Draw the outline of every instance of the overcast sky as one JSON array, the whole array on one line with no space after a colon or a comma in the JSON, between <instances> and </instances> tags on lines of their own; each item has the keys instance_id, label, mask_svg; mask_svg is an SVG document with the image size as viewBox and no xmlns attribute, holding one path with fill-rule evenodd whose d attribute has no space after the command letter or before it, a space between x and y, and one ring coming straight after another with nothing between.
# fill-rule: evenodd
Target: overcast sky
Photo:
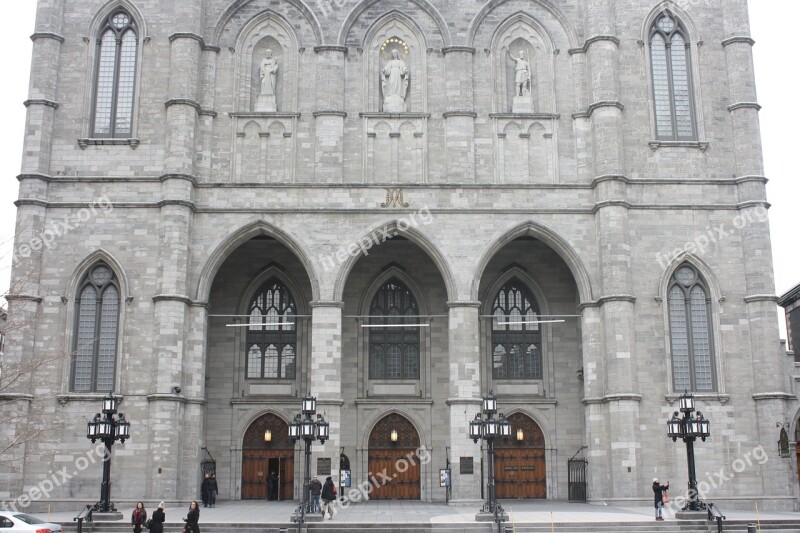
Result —
<instances>
[{"instance_id":1,"label":"overcast sky","mask_svg":"<svg viewBox=\"0 0 800 533\"><path fill-rule=\"evenodd\" d=\"M763 108L760 114L766 173L769 183L767 187L768 199L772 204L770 219L777 294L781 295L800 282L800 238L796 233L800 219L800 177L794 169L794 157L797 146L797 128L800 123L800 113L796 98L797 91L796 26L800 16L800 2L795 1L778 3L774 0L750 0L751 34L756 42L754 49L758 99ZM27 96L31 54L30 36L34 30L35 0L4 1L3 15L0 19L0 49L5 51L1 69L6 81L0 84L0 100L3 104L5 118L0 133L0 247L0 293L8 286L11 258L11 240L14 232L15 208L12 202L18 197L18 184L25 116L23 102ZM701 7L706 3L693 0L688 4ZM781 310L778 316L784 331L783 314ZM723 0L706 0L714 5Z\"/></svg>"}]
</instances>

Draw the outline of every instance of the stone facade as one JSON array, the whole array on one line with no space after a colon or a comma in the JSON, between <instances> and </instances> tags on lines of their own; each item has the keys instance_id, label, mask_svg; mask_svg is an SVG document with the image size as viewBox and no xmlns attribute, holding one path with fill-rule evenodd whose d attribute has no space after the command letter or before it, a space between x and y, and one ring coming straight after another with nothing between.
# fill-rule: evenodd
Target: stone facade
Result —
<instances>
[{"instance_id":1,"label":"stone facade","mask_svg":"<svg viewBox=\"0 0 800 533\"><path fill-rule=\"evenodd\" d=\"M568 498L567 460L586 446L589 502L651 502L650 480L655 476L686 486L685 449L665 438L665 423L676 408L667 295L670 279L681 264L689 264L703 277L707 292L714 390L695 395L712 426L712 439L696 446L700 480L763 447L770 454L707 492L723 509L760 502L762 508L796 509L798 488L795 460L772 455L779 425L796 425L798 406L780 348L746 0L707 3L604 0L493 0L469 5L458 0L320 0L316 2L251 0L39 0L18 207L17 261L8 312L32 326L9 333L5 357L13 361L56 356L5 393L3 409L42 412L59 434L45 433L10 450L20 471L0 474L0 498L13 499L63 467L69 470L90 447L82 431L105 393L73 391L73 351L79 283L99 261L113 269L121 293L114 387L132 427L132 439L114 450L114 500L197 499L204 446L216 458L221 500L242 498L244 433L265 413L290 422L306 393L314 394L331 428L331 440L313 447L312 464L329 457L336 477L340 452L350 457L354 483L369 479L369 434L380 419L395 412L410 421L432 458L420 467L420 499L445 500L437 469L453 463L453 500L479 500L484 449L466 437L482 395L494 390L502 411L529 416L544 433L546 499ZM293 379L247 379L246 330L238 327L259 284L273 277L286 284L297 303L297 354ZM110 138L93 135L96 56L100 23L121 8L135 20L137 35L131 134ZM390 279L401 280L417 298L420 322L419 378L406 380L371 379L366 316L377 288ZM494 295L511 278L527 286L544 314L564 321L541 325L542 374L534 379L508 380L493 377L491 320ZM649 28L666 12L687 33L693 140L665 140L656 135ZM395 47L410 72L404 112L384 112L380 74ZM84 470L53 490L49 502L73 507L96 496L100 466ZM278 61L274 111L259 111L260 64L268 48ZM514 113L515 57L522 50L530 62L530 111ZM9 437L26 434L28 421L2 428ZM302 478L302 452L294 454L294 480ZM58 226L53 242L34 241ZM461 473L460 464L471 460L475 473Z\"/></svg>"}]
</instances>

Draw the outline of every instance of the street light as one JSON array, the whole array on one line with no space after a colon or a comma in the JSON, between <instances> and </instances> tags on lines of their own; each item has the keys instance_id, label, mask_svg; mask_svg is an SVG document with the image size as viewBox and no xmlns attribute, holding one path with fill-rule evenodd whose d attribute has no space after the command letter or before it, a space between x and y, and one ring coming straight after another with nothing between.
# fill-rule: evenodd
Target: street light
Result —
<instances>
[{"instance_id":1,"label":"street light","mask_svg":"<svg viewBox=\"0 0 800 533\"><path fill-rule=\"evenodd\" d=\"M306 520L306 514L311 512L311 504L309 494L309 470L311 451L311 443L318 439L322 445L329 439L329 425L321 414L317 414L315 421L316 407L316 397L308 396L302 400L302 414L297 414L294 419L289 425L289 438L293 441L303 440L305 444L305 455L303 497L302 502L291 519L301 527Z\"/></svg>"},{"instance_id":2,"label":"street light","mask_svg":"<svg viewBox=\"0 0 800 533\"><path fill-rule=\"evenodd\" d=\"M111 448L116 440L123 442L130 437L130 422L126 420L123 413L117 413L119 399L110 394L103 399L103 417L99 412L87 425L87 437L93 443L100 439L105 445L103 463L103 474L100 501L94 505L93 511L103 513L118 512L110 499ZM118 414L115 420L114 414Z\"/></svg>"},{"instance_id":3,"label":"street light","mask_svg":"<svg viewBox=\"0 0 800 533\"><path fill-rule=\"evenodd\" d=\"M703 511L707 510L707 505L698 498L694 451L694 442L699 438L704 442L710 435L710 423L699 410L693 417L695 410L693 397L686 392L680 398L679 407L683 417L681 418L677 410L667 423L668 429L668 435L674 442L680 437L686 445L689 480L689 498L687 504L683 507L682 511Z\"/></svg>"},{"instance_id":4,"label":"street light","mask_svg":"<svg viewBox=\"0 0 800 533\"><path fill-rule=\"evenodd\" d=\"M494 469L494 439L499 438L508 438L511 434L511 424L502 412L495 417L497 410L497 398L490 392L482 401L482 412L477 413L473 420L469 422L469 436L476 444L480 438L487 442L488 464L488 481L487 500L482 507L477 520L487 520L489 516L496 523L499 531L500 524L508 519L502 507L496 500Z\"/></svg>"}]
</instances>

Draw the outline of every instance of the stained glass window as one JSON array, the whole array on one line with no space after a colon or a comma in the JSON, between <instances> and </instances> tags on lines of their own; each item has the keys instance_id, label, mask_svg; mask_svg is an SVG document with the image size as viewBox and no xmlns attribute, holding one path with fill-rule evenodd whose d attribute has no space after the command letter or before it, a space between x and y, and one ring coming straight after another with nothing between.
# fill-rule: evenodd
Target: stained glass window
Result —
<instances>
[{"instance_id":1,"label":"stained glass window","mask_svg":"<svg viewBox=\"0 0 800 533\"><path fill-rule=\"evenodd\" d=\"M491 345L492 373L494 379L542 379L541 331L537 322L539 314L538 307L528 288L515 278L510 280L498 291L492 306L492 334Z\"/></svg>"},{"instance_id":2,"label":"stained glass window","mask_svg":"<svg viewBox=\"0 0 800 533\"><path fill-rule=\"evenodd\" d=\"M411 292L399 279L393 278L384 284L377 292L372 301L370 308L370 325L387 327L369 327L369 373L371 379L419 379L420 327L412 325L419 323L419 307ZM408 328L403 326L409 324Z\"/></svg>"},{"instance_id":3,"label":"stained glass window","mask_svg":"<svg viewBox=\"0 0 800 533\"><path fill-rule=\"evenodd\" d=\"M711 306L707 288L696 269L685 263L673 274L668 292L668 305L674 388L677 392L685 390L699 392L716 390L711 331Z\"/></svg>"},{"instance_id":4,"label":"stained glass window","mask_svg":"<svg viewBox=\"0 0 800 533\"><path fill-rule=\"evenodd\" d=\"M93 107L92 137L130 137L132 133L132 124L138 41L137 30L135 23L130 15L123 11L117 11L108 17L98 33L97 46L98 46Z\"/></svg>"},{"instance_id":5,"label":"stained glass window","mask_svg":"<svg viewBox=\"0 0 800 533\"><path fill-rule=\"evenodd\" d=\"M284 283L276 278L272 278L262 285L251 300L249 307L249 324L247 328L246 348L247 360L246 377L253 379L269 378L278 379L294 379L296 371L296 346L297 340L296 329L296 305L291 293Z\"/></svg>"},{"instance_id":6,"label":"stained glass window","mask_svg":"<svg viewBox=\"0 0 800 533\"><path fill-rule=\"evenodd\" d=\"M112 391L115 383L120 297L118 285L112 270L106 264L100 263L92 268L81 282L76 303L76 332L73 345L73 357L72 390L78 392Z\"/></svg>"},{"instance_id":7,"label":"stained glass window","mask_svg":"<svg viewBox=\"0 0 800 533\"><path fill-rule=\"evenodd\" d=\"M693 107L690 68L690 47L686 32L681 23L669 13L664 13L655 21L650 33L651 68L657 139L665 140L696 140L696 131Z\"/></svg>"}]
</instances>

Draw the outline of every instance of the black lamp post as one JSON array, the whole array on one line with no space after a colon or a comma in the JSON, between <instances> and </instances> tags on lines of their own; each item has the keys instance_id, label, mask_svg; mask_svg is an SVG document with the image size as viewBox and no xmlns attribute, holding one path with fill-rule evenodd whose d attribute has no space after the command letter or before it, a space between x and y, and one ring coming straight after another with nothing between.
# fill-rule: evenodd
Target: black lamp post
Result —
<instances>
[{"instance_id":1,"label":"black lamp post","mask_svg":"<svg viewBox=\"0 0 800 533\"><path fill-rule=\"evenodd\" d=\"M309 470L311 451L311 443L317 439L323 444L329 437L329 425L320 414L316 415L316 420L312 419L316 413L316 397L308 396L302 400L302 414L297 414L294 419L289 425L289 437L294 441L303 440L305 444L305 455L303 497L302 501L292 518L300 527L305 521L305 515L311 511L311 504L309 494Z\"/></svg>"},{"instance_id":2,"label":"black lamp post","mask_svg":"<svg viewBox=\"0 0 800 533\"><path fill-rule=\"evenodd\" d=\"M123 442L130 437L130 422L126 420L123 413L118 413L116 420L114 416L117 412L118 399L110 393L103 400L102 418L99 413L95 415L92 421L88 422L87 431L87 437L93 443L100 439L105 445L103 464L103 474L100 501L94 505L93 511L102 513L117 512L114 504L110 502L111 449L115 441Z\"/></svg>"},{"instance_id":3,"label":"black lamp post","mask_svg":"<svg viewBox=\"0 0 800 533\"><path fill-rule=\"evenodd\" d=\"M682 419L678 412L674 412L673 417L667 422L668 428L668 436L675 442L679 437L685 442L687 450L687 457L689 480L689 499L682 511L706 511L707 505L698 498L694 451L694 442L698 437L704 442L710 435L710 422L704 418L701 412L697 411L696 416L692 416L695 411L693 396L685 392L680 398L680 411L683 415Z\"/></svg>"},{"instance_id":4,"label":"black lamp post","mask_svg":"<svg viewBox=\"0 0 800 533\"><path fill-rule=\"evenodd\" d=\"M475 418L469 424L469 435L476 444L480 438L487 442L488 458L488 481L487 500L481 509L480 515L490 515L500 528L500 523L508 519L502 507L496 500L494 468L494 439L499 438L508 438L511 433L511 425L502 413L497 414L497 398L490 392L482 401L482 412L476 414Z\"/></svg>"}]
</instances>

